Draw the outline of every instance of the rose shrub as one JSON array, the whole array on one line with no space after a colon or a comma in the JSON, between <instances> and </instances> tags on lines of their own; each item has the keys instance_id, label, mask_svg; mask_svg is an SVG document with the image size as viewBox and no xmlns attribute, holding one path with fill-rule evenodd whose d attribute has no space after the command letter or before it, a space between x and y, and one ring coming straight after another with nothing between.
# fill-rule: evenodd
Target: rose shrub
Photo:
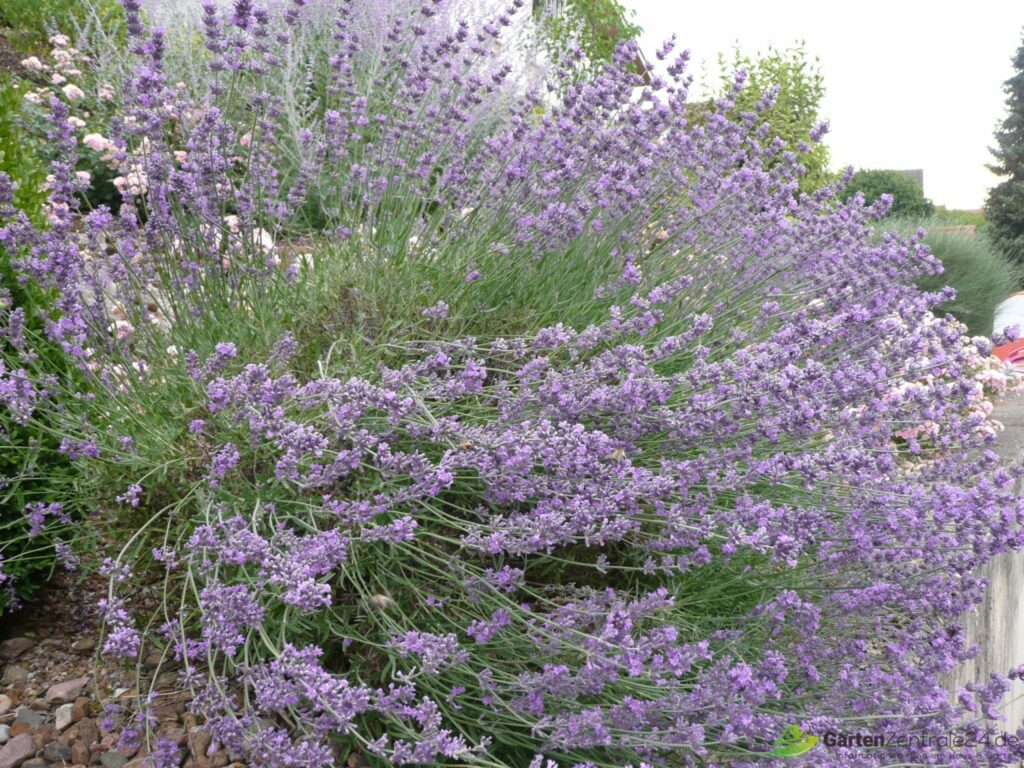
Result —
<instances>
[{"instance_id":1,"label":"rose shrub","mask_svg":"<svg viewBox=\"0 0 1024 768\"><path fill-rule=\"evenodd\" d=\"M275 14L240 0L225 14L208 4L202 18L208 76L188 84L166 77L167 36L144 27L136 0L125 0L126 24L138 63L117 93L121 110L103 137L122 204L83 209L84 179L74 172L84 138L62 98L49 101L54 160L45 227L10 207L11 184L0 182L0 240L22 278L53 296L42 330L23 329L23 312L6 311L0 394L6 423L49 426L76 472L47 506L26 510L40 530L86 499L91 530L121 536L109 560L103 653L134 663L155 650L174 662L219 745L258 766L327 766L354 749L376 765L585 766L768 765L770 744L793 721L809 733L866 729L887 735L999 734L1004 677L947 693L942 677L970 654L961 619L984 595L978 567L1020 543L1021 502L1012 490L1018 470L998 462L989 393L1004 383L989 362L990 342L929 311L949 296L917 290L913 280L941 268L917 236L873 235L886 203L838 202L839 185L799 194L799 156L770 141L756 111L733 120L744 78L696 125L688 121L686 54L658 51L665 75L646 86L632 68L636 48L624 44L598 78L580 78L566 56L541 90L523 91L499 44L525 3L518 0L477 26L453 21L437 0L380 7L341 1L332 17L294 1ZM993 741L973 752L916 743L885 750L818 749L815 765L1002 764L1024 756ZM130 717L161 768L181 758L152 728L153 697L142 690ZM133 590L162 584L163 608L157 616L135 615ZM59 377L35 348L56 343L77 373ZM296 61L325 87L293 92ZM326 58L304 55L311 36L329 47Z\"/></svg>"}]
</instances>

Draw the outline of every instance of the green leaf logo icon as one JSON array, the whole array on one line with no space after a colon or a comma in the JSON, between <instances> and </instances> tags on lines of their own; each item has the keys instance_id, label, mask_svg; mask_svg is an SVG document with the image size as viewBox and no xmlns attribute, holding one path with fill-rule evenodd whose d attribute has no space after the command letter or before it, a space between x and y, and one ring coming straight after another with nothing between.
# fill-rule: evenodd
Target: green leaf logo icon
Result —
<instances>
[{"instance_id":1,"label":"green leaf logo icon","mask_svg":"<svg viewBox=\"0 0 1024 768\"><path fill-rule=\"evenodd\" d=\"M804 734L798 725L789 725L772 745L770 754L782 757L794 757L802 755L812 749L819 740L818 736Z\"/></svg>"}]
</instances>

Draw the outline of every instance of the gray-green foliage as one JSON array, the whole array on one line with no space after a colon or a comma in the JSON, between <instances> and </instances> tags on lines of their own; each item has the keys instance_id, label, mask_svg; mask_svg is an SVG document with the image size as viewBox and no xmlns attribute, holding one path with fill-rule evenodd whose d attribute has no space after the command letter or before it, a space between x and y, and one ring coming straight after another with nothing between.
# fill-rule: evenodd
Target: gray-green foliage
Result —
<instances>
[{"instance_id":1,"label":"gray-green foliage","mask_svg":"<svg viewBox=\"0 0 1024 768\"><path fill-rule=\"evenodd\" d=\"M923 224L928 233L925 242L943 265L944 273L923 278L917 284L924 290L937 291L948 285L956 290L956 297L938 308L938 312L948 312L966 325L972 335L991 335L995 307L1015 291L1024 271L1004 256L983 236L971 236L962 232L942 230L940 223L933 220ZM917 227L908 223L904 227L909 231Z\"/></svg>"}]
</instances>

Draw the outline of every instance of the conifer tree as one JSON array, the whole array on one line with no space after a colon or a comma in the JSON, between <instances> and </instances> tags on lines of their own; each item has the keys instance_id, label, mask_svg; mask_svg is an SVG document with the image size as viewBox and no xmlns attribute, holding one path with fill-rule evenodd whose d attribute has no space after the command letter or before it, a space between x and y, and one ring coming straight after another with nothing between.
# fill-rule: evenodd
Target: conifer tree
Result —
<instances>
[{"instance_id":1,"label":"conifer tree","mask_svg":"<svg viewBox=\"0 0 1024 768\"><path fill-rule=\"evenodd\" d=\"M1004 83L1008 113L996 135L997 147L991 150L997 162L988 166L994 173L1006 179L990 190L986 206L990 237L994 245L1010 259L1024 263L1024 41L1014 56L1014 75Z\"/></svg>"}]
</instances>

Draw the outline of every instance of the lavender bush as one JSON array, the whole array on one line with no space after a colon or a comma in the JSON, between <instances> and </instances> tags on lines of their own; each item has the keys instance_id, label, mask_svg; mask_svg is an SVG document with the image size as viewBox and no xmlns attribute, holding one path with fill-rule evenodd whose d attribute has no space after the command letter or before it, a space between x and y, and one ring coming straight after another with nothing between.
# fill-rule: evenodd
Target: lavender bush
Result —
<instances>
[{"instance_id":1,"label":"lavender bush","mask_svg":"<svg viewBox=\"0 0 1024 768\"><path fill-rule=\"evenodd\" d=\"M218 746L259 766L328 766L358 750L374 765L585 766L782 765L767 751L788 726L896 737L891 749L817 748L815 766L1002 765L1024 758L997 717L1005 678L948 693L942 677L970 655L960 619L984 594L978 567L1020 542L1021 503L1011 489L1018 472L997 462L990 398L1006 381L989 360L990 342L929 311L949 297L917 291L912 280L941 269L918 237L872 236L885 207L836 201L837 186L800 196L800 154L785 151L756 112L730 120L744 77L697 125L688 122L686 56L658 51L667 78L645 85L630 67L637 51L626 44L597 79L580 78L569 55L539 91L525 91L499 44L524 4L518 0L477 27L456 22L437 1L390 8L366 40L358 2L311 14L297 1L275 16L245 0L202 13L208 75L185 85L166 75L167 36L144 27L136 0L124 2L136 65L118 91L121 106L107 134L80 136L65 98L50 100L50 139L60 152L52 168L47 227L37 227L10 206L11 184L0 182L1 240L23 278L54 297L42 333L33 333L17 308L6 308L0 390L5 422L49 428L76 469L75 480L26 512L40 530L88 498L94 530L126 531L101 567L110 578L102 653L133 663L155 650L176 664ZM83 209L79 143L108 158L122 199L119 209ZM158 768L179 764L180 754L151 727L159 695L143 688L131 717ZM280 70L299 61L323 87L282 94ZM133 591L160 583L164 604L157 617L136 614ZM57 343L78 373L57 378L34 350ZM292 56L314 28L329 54L323 61ZM953 732L983 742L968 749L926 742Z\"/></svg>"}]
</instances>

